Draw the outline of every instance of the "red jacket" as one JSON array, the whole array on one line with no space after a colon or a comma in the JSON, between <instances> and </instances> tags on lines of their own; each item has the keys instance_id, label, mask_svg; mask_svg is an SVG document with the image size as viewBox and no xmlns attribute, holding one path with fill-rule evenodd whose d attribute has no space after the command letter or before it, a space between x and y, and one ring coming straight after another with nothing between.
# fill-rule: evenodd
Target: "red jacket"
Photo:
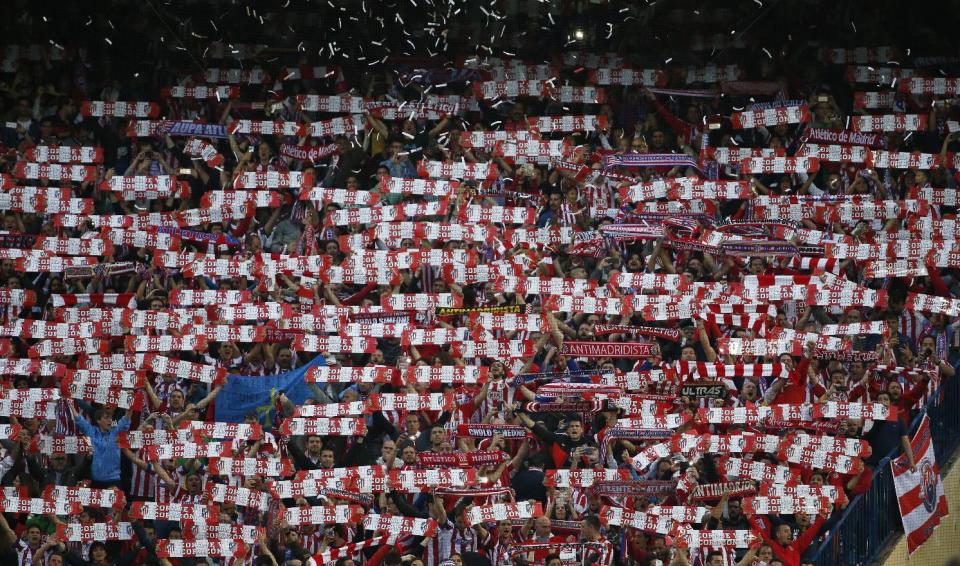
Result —
<instances>
[{"instance_id":1,"label":"red jacket","mask_svg":"<svg viewBox=\"0 0 960 566\"><path fill-rule=\"evenodd\" d=\"M786 566L800 566L801 558L803 553L810 545L819 532L826 519L823 515L818 515L816 520L792 542L785 546L781 545L769 536L769 529L758 524L753 516L748 518L751 523L759 533L765 543L770 545L776 557L782 560Z\"/></svg>"},{"instance_id":2,"label":"red jacket","mask_svg":"<svg viewBox=\"0 0 960 566\"><path fill-rule=\"evenodd\" d=\"M930 374L926 373L907 391L905 390L895 404L898 410L901 414L909 416L910 412L914 406L923 396L927 391L930 378ZM909 417L905 418L909 423Z\"/></svg>"},{"instance_id":3,"label":"red jacket","mask_svg":"<svg viewBox=\"0 0 960 566\"><path fill-rule=\"evenodd\" d=\"M809 358L803 357L794 369L790 372L789 383L777 396L773 402L777 404L800 404L805 402L807 393L808 369L810 362Z\"/></svg>"}]
</instances>

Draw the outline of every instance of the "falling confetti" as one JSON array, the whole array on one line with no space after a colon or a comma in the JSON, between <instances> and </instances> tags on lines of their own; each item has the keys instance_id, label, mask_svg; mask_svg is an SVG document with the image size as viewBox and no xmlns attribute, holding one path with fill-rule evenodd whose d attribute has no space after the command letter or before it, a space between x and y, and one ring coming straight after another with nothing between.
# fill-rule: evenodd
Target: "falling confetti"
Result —
<instances>
[{"instance_id":1,"label":"falling confetti","mask_svg":"<svg viewBox=\"0 0 960 566\"><path fill-rule=\"evenodd\" d=\"M856 417L882 422L893 412L844 390L809 393L829 400L807 404L777 360L847 367L854 361L879 373L886 363L843 336L886 336L878 305L899 296L906 311L954 315L956 298L945 297L930 282L930 270L959 268L939 202L954 200L955 162L927 150L956 127L930 123L957 94L952 54L862 44L891 31L866 18L864 36L830 37L827 26L777 16L784 3L557 2L549 0L186 2L149 0L134 7L78 4L71 14L111 48L59 34L61 13L41 8L10 16L25 39L0 53L8 86L25 78L52 76L59 92L39 102L31 95L31 123L67 94L78 103L70 144L18 138L21 126L7 124L11 145L0 206L7 218L23 225L0 237L2 255L16 268L1 280L0 303L6 316L0 374L19 386L0 392L6 438L30 434L30 457L62 454L102 464L102 442L135 465L117 489L4 495L12 531L23 532L29 523L17 509L58 516L106 515L182 527L189 521L198 536L156 541L158 557L247 562L260 553L258 531L312 535L349 524L361 537L349 546L311 548L318 563L374 552L383 535L428 542L437 526L430 518L392 515L377 500L390 490L407 494L471 493L457 518L480 528L494 517L518 525L544 512L518 496L501 500L478 468L505 466L519 443L495 440L532 435L566 459L548 472L559 490L596 480L623 505L603 506L602 521L624 535L640 520L632 494L663 463L695 470L712 457L720 477L764 478L762 494L748 481L695 486L683 495L670 538L683 537L692 563L713 548L757 547L754 530L711 531L703 525L702 507L715 487L742 500L746 517L765 521L767 515L805 513L815 518L840 503L843 485L829 491L805 483L814 467L854 476L868 461L869 446L860 431L839 437L832 424ZM622 455L614 434L570 462L565 425L545 434L527 419L535 413L586 413L584 440L603 437L590 422L614 398L628 430L662 430ZM722 394L685 413L654 402L636 375L716 376ZM155 505L152 494L131 493L141 461L203 462L177 496L201 505ZM372 465L396 434L418 423L446 422L443 447L420 451L408 435L394 443L397 454L413 447L418 474L394 462ZM282 493L321 488L309 483L329 456L349 505L289 505ZM91 404L126 411L137 423L123 434L86 436ZM843 533L861 531L856 513L841 514L818 547L824 563L840 563L835 550ZM573 545L563 561L623 566L613 543L597 535L597 557ZM927 170L929 185L901 201L884 192ZM699 330L701 361L680 360L683 327ZM830 84L839 115L812 106L808 88ZM210 510L235 502L244 517L233 524L208 523ZM517 409L503 405L517 376L534 376ZM795 411L809 434L762 426ZM107 519L89 528L109 539L136 539ZM748 447L729 449L739 428L765 428ZM499 561L492 546L473 536L461 548ZM79 545L91 542L89 533L63 524L57 535ZM861 237L862 226L895 226L889 241ZM314 434L323 440L306 465L295 448ZM152 410L169 412L179 425L149 430ZM590 374L585 384L551 360L562 356ZM190 388L192 409L178 411L172 386ZM842 187L821 186L826 173L849 168ZM319 385L316 403L282 383ZM353 476L361 462L387 471L372 480ZM427 545L433 565L448 559L446 545ZM654 399L679 399L696 389L657 391ZM811 72L793 81L793 62L803 59ZM818 320L807 335L802 316L817 307ZM896 370L914 380L916 355ZM244 478L259 477L270 490L246 489ZM758 374L782 384L755 391ZM19 422L51 422L34 434ZM589 540L593 522L584 522L581 541Z\"/></svg>"}]
</instances>

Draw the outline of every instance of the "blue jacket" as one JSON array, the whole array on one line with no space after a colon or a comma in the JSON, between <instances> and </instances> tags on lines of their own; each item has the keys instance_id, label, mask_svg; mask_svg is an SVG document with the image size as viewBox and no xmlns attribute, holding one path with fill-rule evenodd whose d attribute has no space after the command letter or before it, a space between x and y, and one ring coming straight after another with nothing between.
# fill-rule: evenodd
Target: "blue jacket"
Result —
<instances>
[{"instance_id":1,"label":"blue jacket","mask_svg":"<svg viewBox=\"0 0 960 566\"><path fill-rule=\"evenodd\" d=\"M417 171L415 166L410 160L396 161L388 159L381 162L379 165L388 168L392 177L415 178L417 177Z\"/></svg>"},{"instance_id":2,"label":"blue jacket","mask_svg":"<svg viewBox=\"0 0 960 566\"><path fill-rule=\"evenodd\" d=\"M121 450L117 442L118 432L129 430L130 420L125 416L106 432L101 431L99 427L93 425L81 415L77 415L75 420L78 427L82 433L89 437L93 448L93 456L91 464L91 476L93 480L103 482L118 481L120 477L120 466Z\"/></svg>"}]
</instances>

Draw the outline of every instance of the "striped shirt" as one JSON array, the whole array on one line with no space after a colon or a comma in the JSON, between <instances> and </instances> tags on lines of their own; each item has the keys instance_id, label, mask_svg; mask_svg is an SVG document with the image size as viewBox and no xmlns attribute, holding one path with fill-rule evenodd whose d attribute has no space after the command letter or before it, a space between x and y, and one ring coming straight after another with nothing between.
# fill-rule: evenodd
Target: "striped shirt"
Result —
<instances>
[{"instance_id":1,"label":"striped shirt","mask_svg":"<svg viewBox=\"0 0 960 566\"><path fill-rule=\"evenodd\" d=\"M155 489L156 476L153 470L152 465L148 465L145 469L138 466L132 466L128 495L134 498L146 499L155 497ZM135 451L138 458L144 459L144 454L142 448Z\"/></svg>"},{"instance_id":2,"label":"striped shirt","mask_svg":"<svg viewBox=\"0 0 960 566\"><path fill-rule=\"evenodd\" d=\"M437 278L439 274L439 269L429 265L422 265L418 272L419 278L419 284L421 292L428 293L432 292L434 282Z\"/></svg>"},{"instance_id":3,"label":"striped shirt","mask_svg":"<svg viewBox=\"0 0 960 566\"><path fill-rule=\"evenodd\" d=\"M453 523L449 520L445 523L439 525L435 536L430 540L425 549L424 556L425 566L439 566L440 562L448 557L452 554L453 540L455 528Z\"/></svg>"},{"instance_id":4,"label":"striped shirt","mask_svg":"<svg viewBox=\"0 0 960 566\"><path fill-rule=\"evenodd\" d=\"M160 377L153 382L153 387L156 394L161 403L166 403L173 391L178 389L185 394L189 388L189 381L185 379L181 379L175 378L169 381L167 377Z\"/></svg>"},{"instance_id":5,"label":"striped shirt","mask_svg":"<svg viewBox=\"0 0 960 566\"><path fill-rule=\"evenodd\" d=\"M452 539L452 551L461 555L467 552L478 552L490 542L491 536L488 531L482 539L479 535L476 530L470 527L466 527L462 529L455 527Z\"/></svg>"},{"instance_id":6,"label":"striped shirt","mask_svg":"<svg viewBox=\"0 0 960 566\"><path fill-rule=\"evenodd\" d=\"M560 222L562 226L576 226L577 224L578 218L584 211L578 203L572 205L564 202L561 206L560 211L561 215Z\"/></svg>"},{"instance_id":7,"label":"striped shirt","mask_svg":"<svg viewBox=\"0 0 960 566\"><path fill-rule=\"evenodd\" d=\"M911 349L915 351L918 343L922 335L922 331L928 323L927 319L922 315L913 311L905 310L900 314L899 325L899 332L909 340Z\"/></svg>"},{"instance_id":8,"label":"striped shirt","mask_svg":"<svg viewBox=\"0 0 960 566\"><path fill-rule=\"evenodd\" d=\"M316 526L301 526L298 532L301 547L312 555L319 554L324 538L324 528ZM309 530L312 532L307 532Z\"/></svg>"},{"instance_id":9,"label":"striped shirt","mask_svg":"<svg viewBox=\"0 0 960 566\"><path fill-rule=\"evenodd\" d=\"M34 555L39 548L35 549L30 548L30 547L25 540L21 539L17 541L15 547L18 557L18 566L32 566ZM44 554L42 563L46 563L49 558L50 551Z\"/></svg>"},{"instance_id":10,"label":"striped shirt","mask_svg":"<svg viewBox=\"0 0 960 566\"><path fill-rule=\"evenodd\" d=\"M515 399L515 390L506 379L494 379L489 382L487 395L479 407L474 417L479 422L491 412L498 411L507 405L512 405Z\"/></svg>"},{"instance_id":11,"label":"striped shirt","mask_svg":"<svg viewBox=\"0 0 960 566\"><path fill-rule=\"evenodd\" d=\"M512 563L510 559L510 551L512 547L512 541L505 541L501 535L487 551L487 556L493 566L498 566L505 563L509 564Z\"/></svg>"},{"instance_id":12,"label":"striped shirt","mask_svg":"<svg viewBox=\"0 0 960 566\"><path fill-rule=\"evenodd\" d=\"M155 501L159 504L168 504L175 500L176 494L181 490L181 477L180 468L172 470L167 470L168 474L174 483L173 487L169 486L164 482L156 478L154 479L155 491ZM150 463L151 473L156 473L152 471L153 466L157 466L162 465L158 462Z\"/></svg>"},{"instance_id":13,"label":"striped shirt","mask_svg":"<svg viewBox=\"0 0 960 566\"><path fill-rule=\"evenodd\" d=\"M584 553L581 562L584 566L589 566L593 564L599 564L602 566L611 565L613 562L613 545L601 534L595 542L602 544L602 550L587 549Z\"/></svg>"}]
</instances>

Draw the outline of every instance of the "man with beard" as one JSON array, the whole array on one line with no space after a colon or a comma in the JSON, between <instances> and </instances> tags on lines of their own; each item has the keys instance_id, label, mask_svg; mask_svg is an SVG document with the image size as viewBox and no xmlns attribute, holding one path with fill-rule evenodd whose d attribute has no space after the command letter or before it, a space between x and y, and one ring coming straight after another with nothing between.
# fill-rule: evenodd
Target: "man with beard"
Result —
<instances>
[{"instance_id":1,"label":"man with beard","mask_svg":"<svg viewBox=\"0 0 960 566\"><path fill-rule=\"evenodd\" d=\"M904 414L909 415L913 408L926 392L930 378L930 374L925 371L918 380L908 392L904 393L902 384L896 380L892 380L888 383L886 391L889 395L891 404Z\"/></svg>"},{"instance_id":2,"label":"man with beard","mask_svg":"<svg viewBox=\"0 0 960 566\"><path fill-rule=\"evenodd\" d=\"M282 346L277 343L278 349L275 356L275 364L270 368L266 368L265 375L274 375L291 371L295 366L295 356L292 351L288 346Z\"/></svg>"},{"instance_id":3,"label":"man with beard","mask_svg":"<svg viewBox=\"0 0 960 566\"><path fill-rule=\"evenodd\" d=\"M596 445L592 438L584 435L584 427L582 417L575 415L569 418L566 431L558 433L548 430L542 422L535 422L527 415L523 413L517 413L524 426L531 430L540 439L550 444L553 461L556 467L568 468L573 460L585 456L585 449L590 448L596 450Z\"/></svg>"},{"instance_id":4,"label":"man with beard","mask_svg":"<svg viewBox=\"0 0 960 566\"><path fill-rule=\"evenodd\" d=\"M401 469L412 469L417 467L417 450L413 444L407 443L409 444L402 445L401 452L401 456L402 464Z\"/></svg>"},{"instance_id":5,"label":"man with beard","mask_svg":"<svg viewBox=\"0 0 960 566\"><path fill-rule=\"evenodd\" d=\"M522 102L517 102L511 107L509 116L504 122L503 126L505 131L515 131L519 130L523 131L528 129L528 123L525 114L525 108Z\"/></svg>"},{"instance_id":6,"label":"man with beard","mask_svg":"<svg viewBox=\"0 0 960 566\"><path fill-rule=\"evenodd\" d=\"M295 438L291 438L287 446L290 455L297 468L301 470L314 470L322 468L321 461L321 453L323 446L323 442L321 437L317 435L308 435L305 440L305 449L302 449Z\"/></svg>"},{"instance_id":7,"label":"man with beard","mask_svg":"<svg viewBox=\"0 0 960 566\"><path fill-rule=\"evenodd\" d=\"M741 529L745 530L750 528L749 522L743 511L741 498L732 498L727 501L727 514L722 520L723 529L737 530Z\"/></svg>"},{"instance_id":8,"label":"man with beard","mask_svg":"<svg viewBox=\"0 0 960 566\"><path fill-rule=\"evenodd\" d=\"M562 196L557 191L549 194L547 205L540 210L537 219L537 227L541 228L559 223L561 214Z\"/></svg>"}]
</instances>

